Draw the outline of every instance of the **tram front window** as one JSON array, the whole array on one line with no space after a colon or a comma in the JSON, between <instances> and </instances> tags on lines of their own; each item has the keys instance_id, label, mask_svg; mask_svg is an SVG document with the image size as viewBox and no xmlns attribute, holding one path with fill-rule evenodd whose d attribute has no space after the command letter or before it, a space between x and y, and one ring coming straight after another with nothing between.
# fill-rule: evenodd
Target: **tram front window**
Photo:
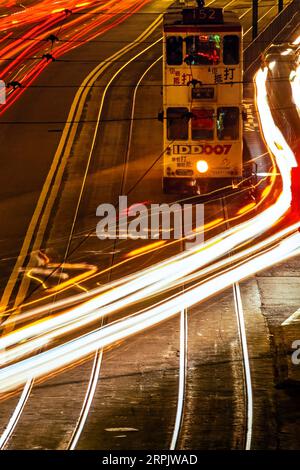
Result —
<instances>
[{"instance_id":1,"label":"tram front window","mask_svg":"<svg viewBox=\"0 0 300 470\"><path fill-rule=\"evenodd\" d=\"M239 107L223 107L218 109L217 116L217 134L219 140L237 140L239 137Z\"/></svg>"},{"instance_id":2,"label":"tram front window","mask_svg":"<svg viewBox=\"0 0 300 470\"><path fill-rule=\"evenodd\" d=\"M213 140L214 136L214 110L211 108L193 108L192 111L192 140Z\"/></svg>"},{"instance_id":3,"label":"tram front window","mask_svg":"<svg viewBox=\"0 0 300 470\"><path fill-rule=\"evenodd\" d=\"M223 41L223 61L225 65L235 65L239 64L239 37L235 35L225 35Z\"/></svg>"},{"instance_id":4,"label":"tram front window","mask_svg":"<svg viewBox=\"0 0 300 470\"><path fill-rule=\"evenodd\" d=\"M189 65L215 65L220 63L220 43L221 39L219 35L215 34L210 35L190 36L186 37L186 53L185 62Z\"/></svg>"},{"instance_id":5,"label":"tram front window","mask_svg":"<svg viewBox=\"0 0 300 470\"><path fill-rule=\"evenodd\" d=\"M188 123L189 121L187 116L189 111L188 108L180 107L172 108L167 108L167 132L168 140L172 141L177 140L188 140Z\"/></svg>"},{"instance_id":6,"label":"tram front window","mask_svg":"<svg viewBox=\"0 0 300 470\"><path fill-rule=\"evenodd\" d=\"M182 37L172 36L168 36L170 37L167 37L166 47L167 63L169 65L181 65L183 60L183 41Z\"/></svg>"}]
</instances>

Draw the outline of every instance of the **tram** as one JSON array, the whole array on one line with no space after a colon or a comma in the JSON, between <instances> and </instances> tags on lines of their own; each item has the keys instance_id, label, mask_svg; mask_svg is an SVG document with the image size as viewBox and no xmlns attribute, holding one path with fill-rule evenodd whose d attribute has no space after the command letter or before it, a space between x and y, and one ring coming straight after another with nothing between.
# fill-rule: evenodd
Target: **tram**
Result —
<instances>
[{"instance_id":1,"label":"tram","mask_svg":"<svg viewBox=\"0 0 300 470\"><path fill-rule=\"evenodd\" d=\"M242 36L242 27L235 13L218 8L203 7L203 2L198 0L192 7L183 7L181 1L174 4L164 13L163 30L163 111L159 114L164 126L163 192L184 192L191 189L199 193L206 192L210 181L225 179L233 182L240 179L243 173L242 104L243 89Z\"/></svg>"}]
</instances>

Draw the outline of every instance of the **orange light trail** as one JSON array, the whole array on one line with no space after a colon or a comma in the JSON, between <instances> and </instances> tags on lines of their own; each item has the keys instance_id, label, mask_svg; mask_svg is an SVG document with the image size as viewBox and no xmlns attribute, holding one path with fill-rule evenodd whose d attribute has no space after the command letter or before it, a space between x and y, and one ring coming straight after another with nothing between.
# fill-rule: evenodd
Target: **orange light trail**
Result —
<instances>
[{"instance_id":1,"label":"orange light trail","mask_svg":"<svg viewBox=\"0 0 300 470\"><path fill-rule=\"evenodd\" d=\"M146 246L133 250L127 254L126 255L127 258L134 257L138 255L147 253L150 251L151 251L156 248L163 246L166 242L167 241L162 241L159 241L149 244Z\"/></svg>"}]
</instances>

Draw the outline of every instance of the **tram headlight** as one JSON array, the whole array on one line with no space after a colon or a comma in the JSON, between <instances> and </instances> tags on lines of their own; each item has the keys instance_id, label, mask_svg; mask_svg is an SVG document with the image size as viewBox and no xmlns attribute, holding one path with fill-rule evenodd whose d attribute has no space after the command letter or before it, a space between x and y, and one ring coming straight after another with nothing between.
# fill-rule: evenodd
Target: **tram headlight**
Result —
<instances>
[{"instance_id":1,"label":"tram headlight","mask_svg":"<svg viewBox=\"0 0 300 470\"><path fill-rule=\"evenodd\" d=\"M207 172L209 167L207 162L204 160L199 160L196 165L197 169L199 173L205 173Z\"/></svg>"}]
</instances>

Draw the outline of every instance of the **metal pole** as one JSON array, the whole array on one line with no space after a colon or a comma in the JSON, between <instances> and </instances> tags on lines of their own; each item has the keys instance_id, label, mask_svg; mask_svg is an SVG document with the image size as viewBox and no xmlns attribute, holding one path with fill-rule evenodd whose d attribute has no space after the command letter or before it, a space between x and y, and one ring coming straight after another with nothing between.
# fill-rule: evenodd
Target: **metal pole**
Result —
<instances>
[{"instance_id":1,"label":"metal pole","mask_svg":"<svg viewBox=\"0 0 300 470\"><path fill-rule=\"evenodd\" d=\"M278 13L280 13L283 9L284 5L284 1L282 0L278 0Z\"/></svg>"},{"instance_id":2,"label":"metal pole","mask_svg":"<svg viewBox=\"0 0 300 470\"><path fill-rule=\"evenodd\" d=\"M257 37L258 33L258 0L252 0L252 40L253 40Z\"/></svg>"}]
</instances>

